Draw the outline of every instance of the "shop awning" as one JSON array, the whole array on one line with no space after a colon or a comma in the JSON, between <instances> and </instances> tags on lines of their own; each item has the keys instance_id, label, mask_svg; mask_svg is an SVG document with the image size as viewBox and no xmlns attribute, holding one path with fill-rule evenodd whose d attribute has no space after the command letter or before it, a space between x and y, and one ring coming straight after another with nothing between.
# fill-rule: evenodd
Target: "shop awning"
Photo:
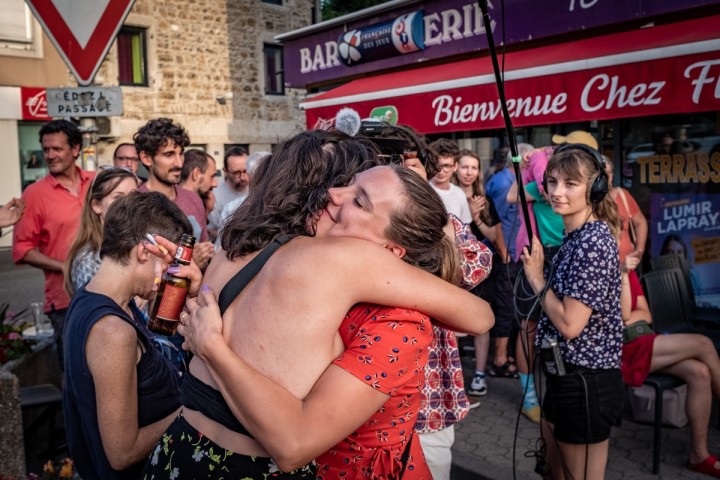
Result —
<instances>
[{"instance_id":1,"label":"shop awning","mask_svg":"<svg viewBox=\"0 0 720 480\"><path fill-rule=\"evenodd\" d=\"M523 126L653 115L720 110L720 14L703 18L510 53L505 56L505 92L514 126ZM357 110L362 118L370 116L372 111L396 111L398 123L410 125L424 133L500 128L504 126L490 56L363 78L315 96L301 103L307 114L307 124L310 129L320 120L332 119L340 108L347 106Z\"/></svg>"}]
</instances>

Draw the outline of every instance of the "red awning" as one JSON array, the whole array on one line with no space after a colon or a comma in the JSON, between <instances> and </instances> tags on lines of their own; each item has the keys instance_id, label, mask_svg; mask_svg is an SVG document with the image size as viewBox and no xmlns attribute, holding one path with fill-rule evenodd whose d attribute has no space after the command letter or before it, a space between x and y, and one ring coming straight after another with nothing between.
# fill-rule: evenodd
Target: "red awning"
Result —
<instances>
[{"instance_id":1,"label":"red awning","mask_svg":"<svg viewBox=\"0 0 720 480\"><path fill-rule=\"evenodd\" d=\"M505 58L505 91L511 117L515 126L549 124L639 116L720 110L720 14L704 18L510 53ZM325 119L332 119L341 107L350 107L358 111L361 117L369 117L373 108L394 107L398 116L398 123L410 125L423 133L502 128L503 122L490 56L480 58L380 75L356 80L303 101L300 106L306 110L308 128Z\"/></svg>"}]
</instances>

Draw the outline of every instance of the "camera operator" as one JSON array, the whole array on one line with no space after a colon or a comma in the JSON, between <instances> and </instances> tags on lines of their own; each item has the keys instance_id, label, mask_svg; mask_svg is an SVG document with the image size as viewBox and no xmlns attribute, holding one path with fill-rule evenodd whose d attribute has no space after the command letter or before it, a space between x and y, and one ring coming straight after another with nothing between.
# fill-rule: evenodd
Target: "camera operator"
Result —
<instances>
[{"instance_id":1,"label":"camera operator","mask_svg":"<svg viewBox=\"0 0 720 480\"><path fill-rule=\"evenodd\" d=\"M547 377L547 386L543 404L542 434L547 443L551 478L604 479L608 455L610 430L622 413L625 389L620 371L620 356L622 344L622 321L620 307L621 286L618 249L616 239L619 226L617 207L608 194L608 181L602 157L596 150L581 144L568 144L557 149L549 161L543 181L554 211L562 217L566 233L561 246L546 275L542 245L537 237L533 237L532 253L523 248L523 259L526 278L538 296L544 311L538 323L535 345L541 348L541 362Z\"/></svg>"}]
</instances>

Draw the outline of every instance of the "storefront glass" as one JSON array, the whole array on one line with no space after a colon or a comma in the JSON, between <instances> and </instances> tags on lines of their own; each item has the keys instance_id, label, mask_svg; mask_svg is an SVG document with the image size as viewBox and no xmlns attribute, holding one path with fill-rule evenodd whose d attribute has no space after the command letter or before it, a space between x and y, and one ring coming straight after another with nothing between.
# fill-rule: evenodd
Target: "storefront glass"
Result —
<instances>
[{"instance_id":1,"label":"storefront glass","mask_svg":"<svg viewBox=\"0 0 720 480\"><path fill-rule=\"evenodd\" d=\"M649 244L646 251L653 257L664 254L680 252L686 256L690 265L694 291L698 304L720 308L720 196L720 128L718 111L692 114L625 119L619 122L622 141L621 185L629 190L649 221Z\"/></svg>"},{"instance_id":2,"label":"storefront glass","mask_svg":"<svg viewBox=\"0 0 720 480\"><path fill-rule=\"evenodd\" d=\"M29 185L45 176L48 171L41 146L38 139L40 130L43 123L22 122L18 124L19 152L20 166L22 187L23 191Z\"/></svg>"}]
</instances>

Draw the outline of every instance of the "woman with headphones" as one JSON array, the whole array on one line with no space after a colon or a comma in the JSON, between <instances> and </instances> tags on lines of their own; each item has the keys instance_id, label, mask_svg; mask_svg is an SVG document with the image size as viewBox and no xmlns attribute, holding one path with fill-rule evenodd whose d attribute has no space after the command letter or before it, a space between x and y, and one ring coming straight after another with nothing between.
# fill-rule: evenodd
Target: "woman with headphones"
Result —
<instances>
[{"instance_id":1,"label":"woman with headphones","mask_svg":"<svg viewBox=\"0 0 720 480\"><path fill-rule=\"evenodd\" d=\"M526 278L539 296L543 311L538 325L535 343L540 348L541 364L547 377L546 394L543 403L542 433L548 448L548 465L553 479L603 479L607 462L610 430L620 417L624 401L624 387L620 367L622 340L622 323L620 303L621 283L617 239L619 223L616 205L608 195L608 180L600 153L584 145L568 144L557 149L549 161L543 182L550 197L553 210L562 217L565 231L563 242L551 266L545 267L542 247L537 238L533 238L532 253L524 248L523 259Z\"/></svg>"}]
</instances>

